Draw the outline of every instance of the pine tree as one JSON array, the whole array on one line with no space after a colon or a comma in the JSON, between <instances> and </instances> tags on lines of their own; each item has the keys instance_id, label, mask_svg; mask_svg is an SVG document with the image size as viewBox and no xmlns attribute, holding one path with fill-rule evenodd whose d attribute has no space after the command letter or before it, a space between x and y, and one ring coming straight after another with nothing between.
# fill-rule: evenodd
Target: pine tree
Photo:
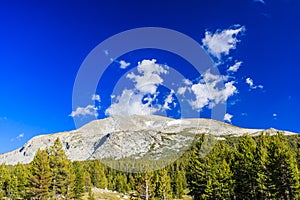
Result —
<instances>
[{"instance_id":1,"label":"pine tree","mask_svg":"<svg viewBox=\"0 0 300 200\"><path fill-rule=\"evenodd\" d=\"M146 173L139 174L137 177L136 190L140 199L148 200L153 199L154 195L154 189L153 176L153 172L144 172Z\"/></svg>"},{"instance_id":2,"label":"pine tree","mask_svg":"<svg viewBox=\"0 0 300 200\"><path fill-rule=\"evenodd\" d=\"M256 181L256 199L266 199L270 198L270 193L269 195L268 188L270 187L269 182L269 174L267 166L268 156L268 147L270 138L269 134L262 133L259 137L258 136L255 154L255 161Z\"/></svg>"},{"instance_id":3,"label":"pine tree","mask_svg":"<svg viewBox=\"0 0 300 200\"><path fill-rule=\"evenodd\" d=\"M268 151L269 156L268 167L270 174L270 193L273 198L280 199L300 199L299 193L300 189L299 184L299 173L297 165L296 157L294 152L292 152L290 147L286 140L286 137L279 132L277 136L272 136L269 146Z\"/></svg>"},{"instance_id":4,"label":"pine tree","mask_svg":"<svg viewBox=\"0 0 300 200\"><path fill-rule=\"evenodd\" d=\"M1 164L0 167L0 198L8 197L7 196L7 180L9 179L10 175L8 168L5 164Z\"/></svg>"},{"instance_id":5,"label":"pine tree","mask_svg":"<svg viewBox=\"0 0 300 200\"><path fill-rule=\"evenodd\" d=\"M238 199L255 199L256 193L256 189L258 184L257 181L257 173L255 167L256 158L255 156L256 144L254 140L251 136L247 135L244 135L241 139L237 147L234 157L233 165L235 181L236 181L235 193Z\"/></svg>"},{"instance_id":6,"label":"pine tree","mask_svg":"<svg viewBox=\"0 0 300 200\"><path fill-rule=\"evenodd\" d=\"M26 191L28 184L28 179L29 173L28 169L25 165L18 163L17 165L13 167L12 172L16 177L17 178L17 182L18 198L23 199L25 199L27 195Z\"/></svg>"},{"instance_id":7,"label":"pine tree","mask_svg":"<svg viewBox=\"0 0 300 200\"><path fill-rule=\"evenodd\" d=\"M115 178L116 186L115 190L119 192L124 193L128 192L130 189L129 185L127 183L127 176L124 174L119 172L116 176Z\"/></svg>"},{"instance_id":8,"label":"pine tree","mask_svg":"<svg viewBox=\"0 0 300 200\"><path fill-rule=\"evenodd\" d=\"M29 189L30 199L39 199L41 200L48 199L49 195L49 188L52 180L51 177L50 162L49 157L46 151L45 150L41 150L39 149L36 154L34 158L34 159L30 165L30 172L28 182L29 180Z\"/></svg>"},{"instance_id":9,"label":"pine tree","mask_svg":"<svg viewBox=\"0 0 300 200\"><path fill-rule=\"evenodd\" d=\"M73 164L73 169L75 177L72 190L73 191L73 195L75 199L81 199L84 194L85 190L84 177L84 171L81 163L77 161L74 161Z\"/></svg>"},{"instance_id":10,"label":"pine tree","mask_svg":"<svg viewBox=\"0 0 300 200\"><path fill-rule=\"evenodd\" d=\"M1 199L5 197L6 195L6 193L4 185L5 185L5 181L7 178L8 173L7 168L4 164L1 164L0 167L0 197Z\"/></svg>"},{"instance_id":11,"label":"pine tree","mask_svg":"<svg viewBox=\"0 0 300 200\"><path fill-rule=\"evenodd\" d=\"M156 192L155 196L159 198L160 199L165 200L170 199L172 198L172 194L171 181L169 174L168 176L168 171L166 169L162 169L158 172L157 176L158 176L156 184Z\"/></svg>"},{"instance_id":12,"label":"pine tree","mask_svg":"<svg viewBox=\"0 0 300 200\"><path fill-rule=\"evenodd\" d=\"M228 156L229 152L228 148L224 142L218 142L206 157L199 157L199 148L195 149L192 155L190 163L188 170L188 182L191 192L190 192L194 199L230 199L233 194L233 174L230 168L228 161Z\"/></svg>"},{"instance_id":13,"label":"pine tree","mask_svg":"<svg viewBox=\"0 0 300 200\"><path fill-rule=\"evenodd\" d=\"M94 186L98 188L107 188L108 182L107 184L107 179L105 175L103 166L101 165L100 161L96 160L95 160L90 163L90 171L89 169L91 176L91 181Z\"/></svg>"},{"instance_id":14,"label":"pine tree","mask_svg":"<svg viewBox=\"0 0 300 200\"><path fill-rule=\"evenodd\" d=\"M64 150L63 150L61 142L59 138L57 138L54 143L54 145L50 147L49 154L52 179L51 187L52 195L54 198L58 198L59 196L63 197L67 195L68 189L68 185L70 181L69 179L70 175L70 163L67 158Z\"/></svg>"},{"instance_id":15,"label":"pine tree","mask_svg":"<svg viewBox=\"0 0 300 200\"><path fill-rule=\"evenodd\" d=\"M200 200L206 188L206 179L205 181L206 173L205 173L207 170L205 164L204 165L205 159L201 156L199 156L199 153L204 140L205 135L201 135L200 137L196 138L195 142L193 145L193 147L189 156L190 157L189 162L189 164L187 168L187 178L188 186L190 190L190 195L192 195L195 200Z\"/></svg>"},{"instance_id":16,"label":"pine tree","mask_svg":"<svg viewBox=\"0 0 300 200\"><path fill-rule=\"evenodd\" d=\"M171 181L172 193L175 198L182 198L183 192L184 192L185 182L185 173L183 169L181 169L180 163L176 161L173 165L173 167L171 171Z\"/></svg>"},{"instance_id":17,"label":"pine tree","mask_svg":"<svg viewBox=\"0 0 300 200\"><path fill-rule=\"evenodd\" d=\"M17 178L14 174L10 173L10 174L6 180L5 186L6 188L5 187L6 191L6 194L9 199L17 199L19 195L18 192L18 183Z\"/></svg>"}]
</instances>

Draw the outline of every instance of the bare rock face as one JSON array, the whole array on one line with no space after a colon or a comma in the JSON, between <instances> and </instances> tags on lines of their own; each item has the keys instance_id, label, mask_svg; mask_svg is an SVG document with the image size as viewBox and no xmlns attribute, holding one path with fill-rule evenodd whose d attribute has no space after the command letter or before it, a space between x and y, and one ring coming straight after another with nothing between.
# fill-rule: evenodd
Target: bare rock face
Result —
<instances>
[{"instance_id":1,"label":"bare rock face","mask_svg":"<svg viewBox=\"0 0 300 200\"><path fill-rule=\"evenodd\" d=\"M213 135L220 140L224 136L241 136L245 134L253 135L258 135L265 130L257 129L245 129L221 122L209 119L198 118L190 119L174 119L158 116L140 116L134 115L132 116L115 116L100 120L95 120L76 130L46 135L42 135L34 137L30 140L22 147L11 152L5 153L0 155L0 164L4 163L12 165L17 164L18 162L26 164L32 161L38 149L44 149L53 145L56 138L60 138L67 156L71 160L78 160L101 159L106 158L117 159L130 157L133 158L139 158L146 156L155 159L169 155L176 154L180 151L186 149L194 139L195 134L199 134L204 133ZM276 132L273 128L266 130L272 134ZM282 131L286 134L296 134L290 132Z\"/></svg>"}]
</instances>

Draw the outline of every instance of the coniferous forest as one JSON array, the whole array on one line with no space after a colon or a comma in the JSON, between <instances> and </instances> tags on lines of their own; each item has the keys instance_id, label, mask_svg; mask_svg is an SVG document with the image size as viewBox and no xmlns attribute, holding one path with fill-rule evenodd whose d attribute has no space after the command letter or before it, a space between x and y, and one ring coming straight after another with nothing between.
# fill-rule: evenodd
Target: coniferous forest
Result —
<instances>
[{"instance_id":1,"label":"coniferous forest","mask_svg":"<svg viewBox=\"0 0 300 200\"><path fill-rule=\"evenodd\" d=\"M47 149L38 151L30 164L18 164L14 166L0 165L0 199L31 199L35 200L54 199L82 199L84 195L88 194L87 199L96 199L91 188L105 188L127 194L130 199L144 199L148 200L159 199L165 200L170 199L181 199L187 194L196 200L205 199L213 200L222 199L246 200L279 199L289 200L300 199L300 175L299 171L300 165L300 135L285 136L279 132L271 136L267 133L254 137L246 135L239 137L229 137L225 140L218 140L212 149L205 157L201 155L206 135L198 135L190 150L174 163L160 170L143 173L127 173L115 170L106 166L97 160L91 161L68 161L59 138L55 141L54 145Z\"/></svg>"}]
</instances>

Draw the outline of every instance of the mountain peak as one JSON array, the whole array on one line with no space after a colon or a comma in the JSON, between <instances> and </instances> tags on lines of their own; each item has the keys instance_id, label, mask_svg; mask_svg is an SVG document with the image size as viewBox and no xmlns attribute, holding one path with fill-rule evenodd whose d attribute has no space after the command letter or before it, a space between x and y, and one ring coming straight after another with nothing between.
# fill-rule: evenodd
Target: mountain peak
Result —
<instances>
[{"instance_id":1,"label":"mountain peak","mask_svg":"<svg viewBox=\"0 0 300 200\"><path fill-rule=\"evenodd\" d=\"M133 116L113 116L108 118L92 121L76 130L45 135L41 135L34 137L30 140L22 147L11 152L5 153L0 155L0 163L4 163L13 165L19 163L28 163L32 161L38 149L44 149L54 144L55 138L60 138L68 159L73 160L106 159L132 158L136 159L147 156L151 159L156 159L168 156L180 156L192 142L194 138L195 134L199 134L203 133L213 135L219 138L226 136L241 136L245 134L253 135L257 135L265 131L260 129L247 129L238 127L211 119L198 118L180 119L174 119L155 115L147 116L131 115ZM275 129L271 128L266 130L272 134L278 131ZM283 132L286 134L295 134L290 132Z\"/></svg>"}]
</instances>

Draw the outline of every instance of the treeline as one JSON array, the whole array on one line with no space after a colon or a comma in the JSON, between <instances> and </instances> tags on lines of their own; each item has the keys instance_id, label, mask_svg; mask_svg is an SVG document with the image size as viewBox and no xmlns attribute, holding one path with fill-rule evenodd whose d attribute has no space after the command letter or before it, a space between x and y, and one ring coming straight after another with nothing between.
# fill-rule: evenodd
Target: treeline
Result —
<instances>
[{"instance_id":1,"label":"treeline","mask_svg":"<svg viewBox=\"0 0 300 200\"><path fill-rule=\"evenodd\" d=\"M199 156L200 151L203 146L204 137L202 136L193 148L190 154L190 161L187 170L186 169L188 185L191 194L195 200L206 199L236 199L243 200L247 199L255 200L282 199L287 200L300 199L299 170L299 135L291 136L289 142L286 136L280 133L271 137L268 133L254 138L247 135L243 136L233 143L230 141L221 141L217 143L207 156L203 157Z\"/></svg>"},{"instance_id":2,"label":"treeline","mask_svg":"<svg viewBox=\"0 0 300 200\"><path fill-rule=\"evenodd\" d=\"M112 190L129 194L131 199L180 199L188 192L195 200L204 199L277 199L300 199L299 171L300 159L300 139L298 135L292 136L285 136L280 133L272 136L266 133L256 137L245 136L238 138L228 137L227 140L212 142L211 138L207 140L209 136L199 135L190 149L179 159L171 165L159 170L142 173L127 173L115 170L104 165L99 161L69 162L58 138L53 146L45 150L38 150L33 161L27 165L18 164L14 166L0 165L0 199L82 199L84 194L88 192L88 200L96 199L91 189L94 187ZM214 148L206 155L202 155L203 150L214 143Z\"/></svg>"}]
</instances>

